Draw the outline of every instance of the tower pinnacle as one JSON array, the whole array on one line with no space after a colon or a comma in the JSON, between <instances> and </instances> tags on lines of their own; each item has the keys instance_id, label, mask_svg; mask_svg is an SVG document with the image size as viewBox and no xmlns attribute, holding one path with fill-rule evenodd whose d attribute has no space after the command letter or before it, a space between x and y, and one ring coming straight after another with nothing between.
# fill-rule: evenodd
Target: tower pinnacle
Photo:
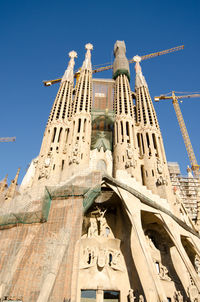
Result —
<instances>
[{"instance_id":1,"label":"tower pinnacle","mask_svg":"<svg viewBox=\"0 0 200 302\"><path fill-rule=\"evenodd\" d=\"M70 62L69 60L68 66L62 78L61 83L65 82L63 81L68 81L72 83L73 83L74 77L73 71L75 63L74 58L77 58L77 53L75 51L71 51L70 53L69 51Z\"/></svg>"},{"instance_id":2,"label":"tower pinnacle","mask_svg":"<svg viewBox=\"0 0 200 302\"><path fill-rule=\"evenodd\" d=\"M85 55L85 59L82 66L82 69L84 70L88 69L86 70L92 70L91 59L91 50L93 50L93 45L91 43L87 43L85 46L85 48L87 51Z\"/></svg>"},{"instance_id":3,"label":"tower pinnacle","mask_svg":"<svg viewBox=\"0 0 200 302\"><path fill-rule=\"evenodd\" d=\"M147 87L147 84L145 79L142 73L141 64L140 66L141 57L137 55L135 56L133 57L135 58L133 58L136 63L135 66L136 77L135 82L135 88L139 88L143 86L146 87Z\"/></svg>"}]
</instances>

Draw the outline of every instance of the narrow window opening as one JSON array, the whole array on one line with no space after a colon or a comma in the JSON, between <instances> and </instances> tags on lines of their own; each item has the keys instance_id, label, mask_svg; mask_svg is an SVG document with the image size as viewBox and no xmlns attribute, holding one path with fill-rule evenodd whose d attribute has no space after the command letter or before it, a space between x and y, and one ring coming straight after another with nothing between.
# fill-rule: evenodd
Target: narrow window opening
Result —
<instances>
[{"instance_id":1,"label":"narrow window opening","mask_svg":"<svg viewBox=\"0 0 200 302\"><path fill-rule=\"evenodd\" d=\"M146 170L146 177L148 177L148 172Z\"/></svg>"},{"instance_id":2,"label":"narrow window opening","mask_svg":"<svg viewBox=\"0 0 200 302\"><path fill-rule=\"evenodd\" d=\"M142 184L145 185L145 178L144 169L144 165L141 165L141 172Z\"/></svg>"},{"instance_id":3,"label":"narrow window opening","mask_svg":"<svg viewBox=\"0 0 200 302\"><path fill-rule=\"evenodd\" d=\"M79 119L78 122L78 133L80 133L81 125L81 119Z\"/></svg>"},{"instance_id":4,"label":"narrow window opening","mask_svg":"<svg viewBox=\"0 0 200 302\"><path fill-rule=\"evenodd\" d=\"M52 142L56 141L55 140L56 132L57 128L55 126L53 130Z\"/></svg>"},{"instance_id":5,"label":"narrow window opening","mask_svg":"<svg viewBox=\"0 0 200 302\"><path fill-rule=\"evenodd\" d=\"M59 134L57 142L59 143L60 142L61 134L63 129L61 127L59 133Z\"/></svg>"},{"instance_id":6,"label":"narrow window opening","mask_svg":"<svg viewBox=\"0 0 200 302\"><path fill-rule=\"evenodd\" d=\"M149 136L148 133L146 133L146 137L148 149L150 146Z\"/></svg>"},{"instance_id":7,"label":"narrow window opening","mask_svg":"<svg viewBox=\"0 0 200 302\"><path fill-rule=\"evenodd\" d=\"M53 166L53 170L55 170L55 163Z\"/></svg>"},{"instance_id":8,"label":"narrow window opening","mask_svg":"<svg viewBox=\"0 0 200 302\"><path fill-rule=\"evenodd\" d=\"M65 169L64 168L64 160L62 160L62 163L61 170Z\"/></svg>"},{"instance_id":9,"label":"narrow window opening","mask_svg":"<svg viewBox=\"0 0 200 302\"><path fill-rule=\"evenodd\" d=\"M110 267L112 263L112 255L113 254L109 253L109 263Z\"/></svg>"},{"instance_id":10,"label":"narrow window opening","mask_svg":"<svg viewBox=\"0 0 200 302\"><path fill-rule=\"evenodd\" d=\"M143 135L141 133L141 137L142 147L142 154L146 153L145 152L144 145Z\"/></svg>"},{"instance_id":11,"label":"narrow window opening","mask_svg":"<svg viewBox=\"0 0 200 302\"><path fill-rule=\"evenodd\" d=\"M85 134L86 130L86 119L84 119L84 126L83 131Z\"/></svg>"},{"instance_id":12,"label":"narrow window opening","mask_svg":"<svg viewBox=\"0 0 200 302\"><path fill-rule=\"evenodd\" d=\"M67 145L69 134L69 128L67 128L66 131L66 143Z\"/></svg>"},{"instance_id":13,"label":"narrow window opening","mask_svg":"<svg viewBox=\"0 0 200 302\"><path fill-rule=\"evenodd\" d=\"M116 137L117 143L119 142L118 137L118 123L116 123L116 133L117 139Z\"/></svg>"},{"instance_id":14,"label":"narrow window opening","mask_svg":"<svg viewBox=\"0 0 200 302\"><path fill-rule=\"evenodd\" d=\"M130 123L126 122L126 135L129 136L129 124Z\"/></svg>"},{"instance_id":15,"label":"narrow window opening","mask_svg":"<svg viewBox=\"0 0 200 302\"><path fill-rule=\"evenodd\" d=\"M110 228L108 227L107 226L105 232L106 230L106 236L107 238L110 233Z\"/></svg>"},{"instance_id":16,"label":"narrow window opening","mask_svg":"<svg viewBox=\"0 0 200 302\"><path fill-rule=\"evenodd\" d=\"M155 262L156 269L158 274L160 273L160 267L159 262Z\"/></svg>"},{"instance_id":17,"label":"narrow window opening","mask_svg":"<svg viewBox=\"0 0 200 302\"><path fill-rule=\"evenodd\" d=\"M124 138L123 135L124 137L123 130L123 122L122 121L120 122L121 126L121 130L122 142L124 142Z\"/></svg>"},{"instance_id":18,"label":"narrow window opening","mask_svg":"<svg viewBox=\"0 0 200 302\"><path fill-rule=\"evenodd\" d=\"M152 170L152 176L154 176L154 170Z\"/></svg>"},{"instance_id":19,"label":"narrow window opening","mask_svg":"<svg viewBox=\"0 0 200 302\"><path fill-rule=\"evenodd\" d=\"M91 264L91 253L89 253L88 258L88 262L87 260L88 264Z\"/></svg>"},{"instance_id":20,"label":"narrow window opening","mask_svg":"<svg viewBox=\"0 0 200 302\"><path fill-rule=\"evenodd\" d=\"M155 134L153 132L152 136L154 148L156 150L156 154L154 155L158 156L158 152L156 140Z\"/></svg>"}]
</instances>

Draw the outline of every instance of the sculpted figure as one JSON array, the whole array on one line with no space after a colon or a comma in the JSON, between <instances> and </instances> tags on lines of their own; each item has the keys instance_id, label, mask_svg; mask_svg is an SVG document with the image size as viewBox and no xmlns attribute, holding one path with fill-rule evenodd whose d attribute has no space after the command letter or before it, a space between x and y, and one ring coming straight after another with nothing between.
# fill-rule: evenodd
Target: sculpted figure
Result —
<instances>
[{"instance_id":1,"label":"sculpted figure","mask_svg":"<svg viewBox=\"0 0 200 302\"><path fill-rule=\"evenodd\" d=\"M90 225L88 229L88 237L93 237L98 236L98 231L97 222L95 218L90 218Z\"/></svg>"},{"instance_id":2,"label":"sculpted figure","mask_svg":"<svg viewBox=\"0 0 200 302\"><path fill-rule=\"evenodd\" d=\"M139 298L139 302L144 302L144 298L143 295L140 295Z\"/></svg>"},{"instance_id":3,"label":"sculpted figure","mask_svg":"<svg viewBox=\"0 0 200 302\"><path fill-rule=\"evenodd\" d=\"M195 265L195 269L198 275L200 275L200 260L197 254L195 257L194 263Z\"/></svg>"},{"instance_id":4,"label":"sculpted figure","mask_svg":"<svg viewBox=\"0 0 200 302\"><path fill-rule=\"evenodd\" d=\"M160 271L159 275L161 279L169 281L172 279L168 276L168 271L166 267L160 263Z\"/></svg>"},{"instance_id":5,"label":"sculpted figure","mask_svg":"<svg viewBox=\"0 0 200 302\"><path fill-rule=\"evenodd\" d=\"M129 302L135 302L133 301L137 298L134 296L134 292L133 289L130 289L129 292L128 296Z\"/></svg>"}]
</instances>

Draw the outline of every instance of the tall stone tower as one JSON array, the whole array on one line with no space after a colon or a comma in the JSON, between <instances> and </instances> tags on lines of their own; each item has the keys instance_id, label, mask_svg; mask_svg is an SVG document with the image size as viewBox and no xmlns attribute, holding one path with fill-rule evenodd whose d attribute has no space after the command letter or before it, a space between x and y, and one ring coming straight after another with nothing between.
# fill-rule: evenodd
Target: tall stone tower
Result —
<instances>
[{"instance_id":1,"label":"tall stone tower","mask_svg":"<svg viewBox=\"0 0 200 302\"><path fill-rule=\"evenodd\" d=\"M17 186L18 171L15 179L8 189L6 178L0 185L0 299L4 301L43 302L102 302L106 301L119 302L200 302L200 255L199 216L192 222L178 195L172 191L162 138L157 117L140 64L140 58L135 56L136 66L135 91L131 92L129 63L126 57L126 47L124 41L116 41L114 49L113 79L92 78L91 53L93 47L90 43L86 44L86 55L74 88L74 59L77 55L75 51L69 52L70 60L69 65L62 78L60 86L47 123L40 152L37 158L33 160L18 191Z\"/></svg>"},{"instance_id":2,"label":"tall stone tower","mask_svg":"<svg viewBox=\"0 0 200 302\"><path fill-rule=\"evenodd\" d=\"M71 127L72 101L73 88L74 80L74 75L73 71L75 63L73 59L77 57L76 51L71 51L69 54L70 59L67 70L65 72L62 78L61 83L50 114L45 131L40 152L39 156L37 160L37 164L33 181L34 185L38 185L38 183L50 183L48 184L58 183L61 179L64 168L66 164L66 150L68 142L69 131Z\"/></svg>"},{"instance_id":3,"label":"tall stone tower","mask_svg":"<svg viewBox=\"0 0 200 302\"><path fill-rule=\"evenodd\" d=\"M139 153L140 171L136 172L141 175L142 183L149 189L154 193L160 195L160 196L169 200L173 200L173 197L168 168L166 159L162 137L159 126L155 110L151 99L146 81L142 73L139 56L135 56L134 58L136 62L135 67L136 76L135 81L135 97L136 101L135 108L136 121L137 133L137 145L139 149Z\"/></svg>"},{"instance_id":4,"label":"tall stone tower","mask_svg":"<svg viewBox=\"0 0 200 302\"><path fill-rule=\"evenodd\" d=\"M118 41L115 43L114 50L115 60L113 66L113 77L115 81L114 92L114 109L115 113L114 136L114 151L113 155L114 165L114 175L116 176L118 170L127 170L130 175L133 176L135 175L135 159L137 155L136 148L135 118L134 108L132 95L129 82L130 78L129 64L127 59L125 55L126 49L124 41Z\"/></svg>"}]
</instances>

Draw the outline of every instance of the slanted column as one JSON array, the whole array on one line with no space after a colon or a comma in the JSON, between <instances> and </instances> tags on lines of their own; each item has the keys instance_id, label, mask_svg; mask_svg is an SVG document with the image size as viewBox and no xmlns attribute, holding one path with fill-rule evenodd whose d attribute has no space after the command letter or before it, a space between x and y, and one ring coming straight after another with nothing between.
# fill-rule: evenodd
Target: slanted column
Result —
<instances>
[{"instance_id":1,"label":"slanted column","mask_svg":"<svg viewBox=\"0 0 200 302\"><path fill-rule=\"evenodd\" d=\"M91 51L93 48L92 44L89 43L85 45L86 51L85 59L80 72L80 76L76 85L72 111L71 133L70 136L71 146L68 155L69 169L70 175L78 171L83 170L89 167L90 154L91 136L91 117L92 95L92 74L91 55Z\"/></svg>"},{"instance_id":2,"label":"slanted column","mask_svg":"<svg viewBox=\"0 0 200 302\"><path fill-rule=\"evenodd\" d=\"M165 153L164 147L156 113L150 96L148 87L145 79L142 73L142 70L140 64L141 59L139 56L135 56L134 59L136 63L135 67L136 75L135 83L136 105L136 117L137 133L138 155L138 160L140 167L141 180L144 185L154 193L159 195L164 198L173 199L173 195L171 185L167 163Z\"/></svg>"},{"instance_id":3,"label":"slanted column","mask_svg":"<svg viewBox=\"0 0 200 302\"><path fill-rule=\"evenodd\" d=\"M74 83L74 67L75 63L74 59L77 57L77 53L74 50L69 53L70 60L67 68L62 78L60 86L58 92L51 110L45 131L41 148L40 153L38 159L36 170L33 183L35 184L44 182L49 184L53 183L55 184L59 182L64 169L67 169L67 156L68 142L67 137L69 134L71 127L72 96Z\"/></svg>"},{"instance_id":4,"label":"slanted column","mask_svg":"<svg viewBox=\"0 0 200 302\"><path fill-rule=\"evenodd\" d=\"M134 111L131 91L129 81L130 78L129 65L128 61L125 55L126 49L124 41L118 41L115 43L114 50L115 60L113 66L113 78L115 79L114 96L114 109L115 113L114 134L114 176L118 175L117 174L117 170L125 170L132 175L134 175L135 167L135 137L136 139L135 133L134 122L135 124L134 115Z\"/></svg>"}]
</instances>

